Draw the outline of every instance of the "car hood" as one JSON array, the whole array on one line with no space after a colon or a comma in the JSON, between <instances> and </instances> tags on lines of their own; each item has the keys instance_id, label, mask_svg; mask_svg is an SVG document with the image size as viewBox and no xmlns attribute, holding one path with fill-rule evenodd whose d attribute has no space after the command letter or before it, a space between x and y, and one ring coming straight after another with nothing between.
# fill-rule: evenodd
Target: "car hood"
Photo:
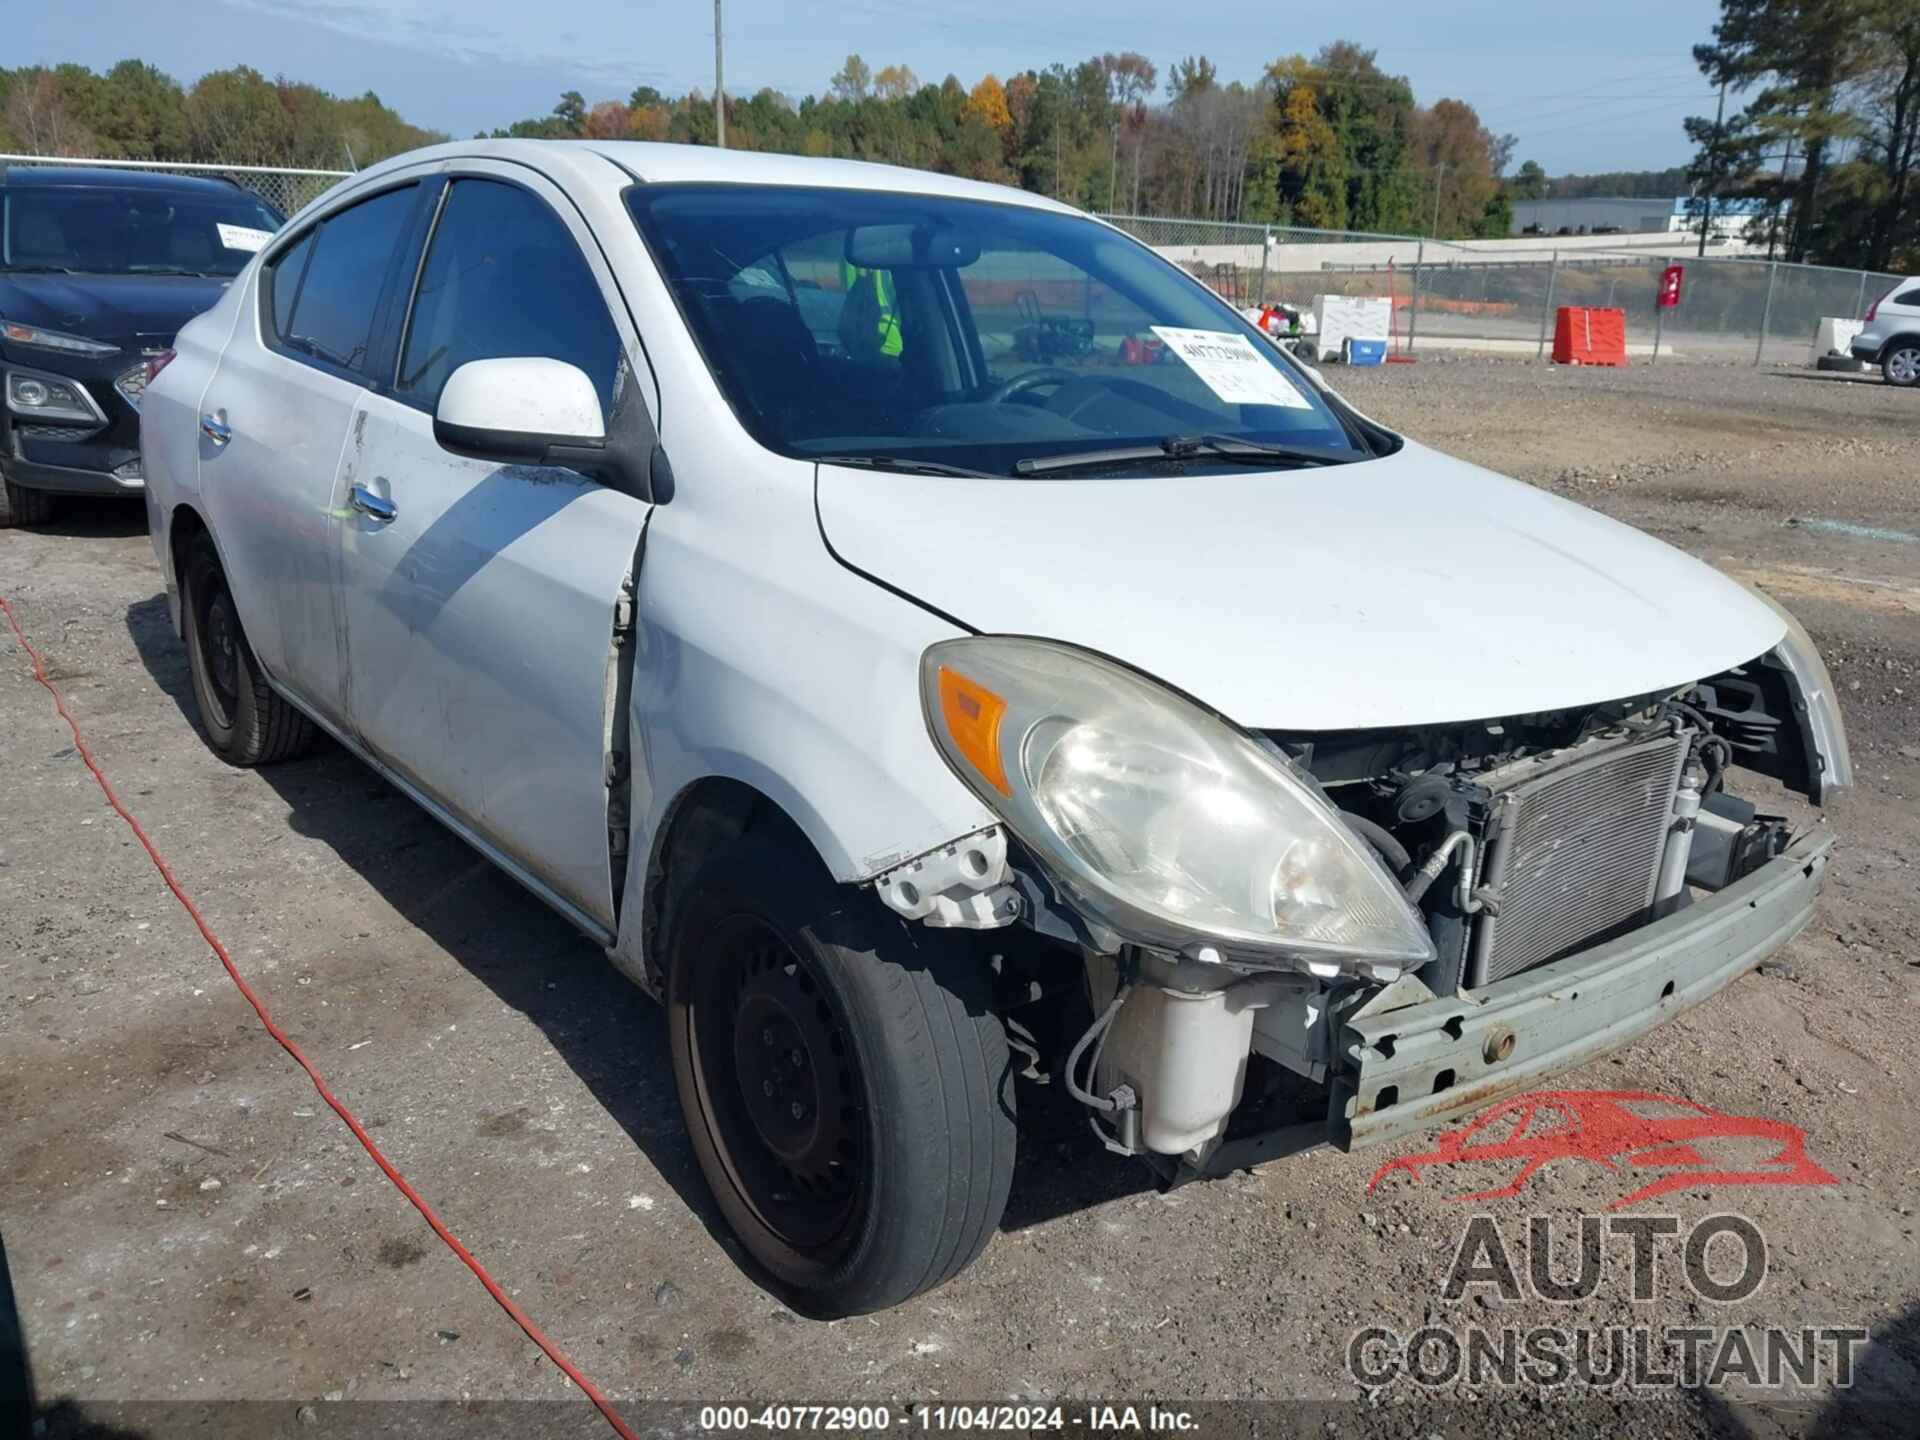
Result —
<instances>
[{"instance_id":1,"label":"car hood","mask_svg":"<svg viewBox=\"0 0 1920 1440\"><path fill-rule=\"evenodd\" d=\"M1777 644L1786 627L1770 606L1711 567L1649 536L1538 489L1409 443L1391 457L1341 467L1112 479L963 479L819 466L816 495L823 537L840 561L980 632L1040 635L1100 651L1161 679L1250 728L1300 730L1366 728L1494 718L1591 704L1682 685L1752 659Z\"/></svg>"},{"instance_id":2,"label":"car hood","mask_svg":"<svg viewBox=\"0 0 1920 1440\"><path fill-rule=\"evenodd\" d=\"M185 276L116 275L0 274L0 318L137 349L168 346L181 326L193 316L211 307L231 281Z\"/></svg>"}]
</instances>

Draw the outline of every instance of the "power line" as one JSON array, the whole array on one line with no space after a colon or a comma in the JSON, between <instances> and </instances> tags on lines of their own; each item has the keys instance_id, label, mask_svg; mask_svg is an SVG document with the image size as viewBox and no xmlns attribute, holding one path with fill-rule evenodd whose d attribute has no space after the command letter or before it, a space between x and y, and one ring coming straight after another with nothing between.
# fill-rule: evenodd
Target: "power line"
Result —
<instances>
[{"instance_id":1,"label":"power line","mask_svg":"<svg viewBox=\"0 0 1920 1440\"><path fill-rule=\"evenodd\" d=\"M1512 114L1527 108L1519 103L1530 98L1573 102L1558 107L1551 113L1563 113L1584 108L1590 103L1658 98L1685 98L1683 94L1677 92L1670 96L1647 90L1647 77L1618 79L1594 90L1539 97L1504 97L1487 112L1495 116ZM1653 77L1653 83L1678 86L1683 77L1675 75L1670 77ZM1703 82L1696 81L1684 94L1695 93Z\"/></svg>"},{"instance_id":2,"label":"power line","mask_svg":"<svg viewBox=\"0 0 1920 1440\"><path fill-rule=\"evenodd\" d=\"M1488 110L1490 114L1507 114L1523 108L1521 102L1527 99L1570 102L1559 109L1578 109L1587 104L1621 100L1668 98L1681 98L1702 92L1703 82L1695 82L1684 89L1652 90L1645 85L1621 85L1615 88L1537 97L1508 97ZM1678 77L1666 84L1678 86ZM1703 93L1713 93L1709 86Z\"/></svg>"},{"instance_id":3,"label":"power line","mask_svg":"<svg viewBox=\"0 0 1920 1440\"><path fill-rule=\"evenodd\" d=\"M1536 122L1576 114L1591 116L1609 111L1617 106L1653 101L1671 104L1687 100L1712 98L1714 91L1689 90L1664 94L1650 94L1643 92L1629 96L1622 95L1609 100L1592 100L1539 112L1530 112L1491 119L1483 114L1482 121L1491 125L1495 123L1523 126Z\"/></svg>"},{"instance_id":4,"label":"power line","mask_svg":"<svg viewBox=\"0 0 1920 1440\"><path fill-rule=\"evenodd\" d=\"M1563 133L1568 130L1582 128L1591 122L1586 120L1582 120L1531 132L1527 138L1529 142L1542 136ZM1639 115L1648 114L1671 109L1671 102L1663 102L1637 111L1632 111L1610 117L1614 122L1634 118Z\"/></svg>"}]
</instances>

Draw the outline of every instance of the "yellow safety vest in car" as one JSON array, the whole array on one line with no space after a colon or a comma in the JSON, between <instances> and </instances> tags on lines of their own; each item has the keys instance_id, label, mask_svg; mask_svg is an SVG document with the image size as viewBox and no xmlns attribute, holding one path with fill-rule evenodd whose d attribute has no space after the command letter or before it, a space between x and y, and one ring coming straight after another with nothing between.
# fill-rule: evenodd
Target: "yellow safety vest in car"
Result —
<instances>
[{"instance_id":1,"label":"yellow safety vest in car","mask_svg":"<svg viewBox=\"0 0 1920 1440\"><path fill-rule=\"evenodd\" d=\"M853 303L856 290L863 285L870 286L870 298L877 317L876 322L877 353L896 359L902 354L903 341L891 278L887 271L858 268L843 260L843 282L848 295L848 303Z\"/></svg>"}]
</instances>

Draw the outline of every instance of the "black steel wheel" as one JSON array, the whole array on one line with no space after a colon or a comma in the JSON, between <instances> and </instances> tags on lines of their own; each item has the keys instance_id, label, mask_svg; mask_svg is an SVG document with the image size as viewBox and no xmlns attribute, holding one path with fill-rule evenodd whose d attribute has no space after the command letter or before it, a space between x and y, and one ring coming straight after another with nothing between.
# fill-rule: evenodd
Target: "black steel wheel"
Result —
<instances>
[{"instance_id":1,"label":"black steel wheel","mask_svg":"<svg viewBox=\"0 0 1920 1440\"><path fill-rule=\"evenodd\" d=\"M705 948L705 963L689 976L692 1060L720 1157L734 1185L766 1228L799 1253L829 1258L851 1232L866 1197L866 1096L854 1059L852 1038L825 985L806 960L759 918L737 914L719 925Z\"/></svg>"},{"instance_id":2,"label":"black steel wheel","mask_svg":"<svg viewBox=\"0 0 1920 1440\"><path fill-rule=\"evenodd\" d=\"M1000 1020L989 1007L989 967L970 936L911 928L868 893L833 883L804 841L781 830L709 859L674 889L667 934L669 1025L677 1088L701 1169L728 1224L794 1307L822 1318L880 1310L945 1282L980 1254L1005 1209L1015 1143L1014 1076Z\"/></svg>"},{"instance_id":3,"label":"black steel wheel","mask_svg":"<svg viewBox=\"0 0 1920 1440\"><path fill-rule=\"evenodd\" d=\"M223 730L231 730L239 698L239 624L224 579L209 571L193 588L195 631L199 660L208 679L206 697L210 723Z\"/></svg>"},{"instance_id":4,"label":"black steel wheel","mask_svg":"<svg viewBox=\"0 0 1920 1440\"><path fill-rule=\"evenodd\" d=\"M222 758L235 765L250 766L293 758L310 748L315 734L311 722L269 686L252 654L216 549L204 532L191 541L180 575L184 633L195 700L210 747Z\"/></svg>"}]
</instances>

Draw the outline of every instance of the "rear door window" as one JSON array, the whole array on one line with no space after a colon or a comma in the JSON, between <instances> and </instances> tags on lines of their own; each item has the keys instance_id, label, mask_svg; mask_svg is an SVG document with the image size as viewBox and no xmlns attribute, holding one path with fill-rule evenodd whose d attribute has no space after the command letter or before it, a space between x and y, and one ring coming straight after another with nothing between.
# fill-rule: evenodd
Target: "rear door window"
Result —
<instances>
[{"instance_id":1,"label":"rear door window","mask_svg":"<svg viewBox=\"0 0 1920 1440\"><path fill-rule=\"evenodd\" d=\"M276 336L282 347L300 357L349 370L365 373L377 307L394 253L404 235L416 195L416 186L407 186L381 194L330 216L308 237L275 259L271 291ZM291 297L283 293L299 260L298 251L312 248Z\"/></svg>"},{"instance_id":2,"label":"rear door window","mask_svg":"<svg viewBox=\"0 0 1920 1440\"><path fill-rule=\"evenodd\" d=\"M622 345L598 284L570 231L543 201L517 185L484 179L456 179L434 230L403 345L395 394L431 411L452 372L472 360L515 357L550 358L577 366L593 381L605 418L609 416L623 358Z\"/></svg>"}]
</instances>

